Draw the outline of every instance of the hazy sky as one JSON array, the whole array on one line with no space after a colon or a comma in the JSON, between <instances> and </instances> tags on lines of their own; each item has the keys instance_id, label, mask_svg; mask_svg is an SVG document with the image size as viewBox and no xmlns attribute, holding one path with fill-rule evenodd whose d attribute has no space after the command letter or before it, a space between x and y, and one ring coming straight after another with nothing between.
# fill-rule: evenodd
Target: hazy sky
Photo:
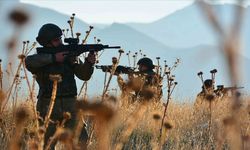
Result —
<instances>
[{"instance_id":1,"label":"hazy sky","mask_svg":"<svg viewBox=\"0 0 250 150\"><path fill-rule=\"evenodd\" d=\"M49 0L20 0L21 2L26 3L33 4L42 7L50 8L65 14L71 15L72 13L76 13L77 17L83 20L88 23L93 23L110 24L114 22L118 22L122 23L127 22L138 22L145 23L154 21L159 19L179 9L181 9L193 3L193 0L157 0L153 1L145 0L126 0L128 1L120 0L104 0L100 1L96 0L86 0L82 1L78 0L59 0L61 1L55 0L53 1Z\"/></svg>"}]
</instances>

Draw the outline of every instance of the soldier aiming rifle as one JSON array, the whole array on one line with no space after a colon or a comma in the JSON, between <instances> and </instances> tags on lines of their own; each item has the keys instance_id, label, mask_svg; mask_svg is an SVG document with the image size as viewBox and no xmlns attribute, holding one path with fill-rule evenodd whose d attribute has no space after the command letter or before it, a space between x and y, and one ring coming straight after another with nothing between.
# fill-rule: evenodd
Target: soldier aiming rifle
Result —
<instances>
[{"instance_id":1,"label":"soldier aiming rifle","mask_svg":"<svg viewBox=\"0 0 250 150\"><path fill-rule=\"evenodd\" d=\"M202 90L197 96L196 103L202 103L203 100L208 99L206 100L217 99L222 99L230 96L235 93L232 92L238 91L236 90L241 89L245 87L236 87L238 86L231 87L224 87L224 85L218 85L216 90L215 88L215 73L217 73L217 71L218 70L214 69L210 71L211 75L211 79L206 79L204 82L203 77L203 73L201 72L198 73L198 77L199 76L201 80L203 85L202 86Z\"/></svg>"},{"instance_id":2,"label":"soldier aiming rifle","mask_svg":"<svg viewBox=\"0 0 250 150\"><path fill-rule=\"evenodd\" d=\"M51 98L53 86L53 82L49 78L49 74L60 74L62 78L62 81L58 83L56 97L54 107L51 116L51 120L56 121L62 121L64 112L68 112L71 114L71 118L65 123L65 127L72 130L75 126L76 122L76 104L77 88L75 79L75 75L80 79L85 81L89 80L93 73L94 69L94 65L96 61L96 56L94 52L102 50L106 48L120 48L118 47L109 47L108 45L96 44L78 44L79 40L78 38L66 38L64 41L69 45L64 45L61 38L62 34L62 30L58 26L54 24L44 24L41 28L36 39L39 44L44 47L37 47L37 54L27 56L25 61L27 69L32 73L36 75L36 80L39 86L38 100L36 108L42 118L46 118L45 117L47 113ZM45 135L45 147L48 143L49 138L53 135L56 129L56 124L49 124L47 131ZM88 136L85 128L84 127L80 136L80 143L86 144ZM84 64L77 56L85 52L89 52L86 58ZM55 143L53 143L49 149L54 149Z\"/></svg>"},{"instance_id":3,"label":"soldier aiming rifle","mask_svg":"<svg viewBox=\"0 0 250 150\"><path fill-rule=\"evenodd\" d=\"M143 98L143 95L142 91L147 88L153 88L154 90L155 100L156 98L158 102L159 101L162 95L162 90L160 85L158 81L157 74L152 70L156 67L153 65L153 61L149 58L144 57L140 59L137 63L138 67L138 71L135 71L135 68L123 66L119 65L115 71L115 75L117 75L117 81L122 93L121 97L125 97L125 96L129 97L134 101L138 98ZM95 66L99 69L102 69L103 72L110 72L112 67L112 65L108 65L104 66ZM127 74L128 76L128 82L125 82L123 78L122 79L121 74Z\"/></svg>"}]
</instances>

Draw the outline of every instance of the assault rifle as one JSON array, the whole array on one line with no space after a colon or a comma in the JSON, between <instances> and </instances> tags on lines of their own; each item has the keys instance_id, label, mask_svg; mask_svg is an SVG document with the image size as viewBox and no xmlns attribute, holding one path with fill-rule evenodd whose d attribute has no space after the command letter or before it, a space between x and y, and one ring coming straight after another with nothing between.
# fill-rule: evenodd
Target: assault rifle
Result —
<instances>
[{"instance_id":1,"label":"assault rifle","mask_svg":"<svg viewBox=\"0 0 250 150\"><path fill-rule=\"evenodd\" d=\"M75 38L65 38L64 41L66 43L68 43L68 45L61 45L57 47L38 47L37 49L37 53L41 53L54 54L61 52L69 52L64 55L71 56L78 56L83 53L85 52L89 52L94 53L92 52L100 51L106 49L118 49L122 47L118 46L112 46L100 44L77 44L79 43L79 39Z\"/></svg>"},{"instance_id":2,"label":"assault rifle","mask_svg":"<svg viewBox=\"0 0 250 150\"><path fill-rule=\"evenodd\" d=\"M135 68L125 66L119 65L118 65L115 71L115 74L129 74L134 72ZM111 72L112 68L112 65L99 65L101 66L97 65L96 66L95 65L96 69L102 69L103 72Z\"/></svg>"},{"instance_id":3,"label":"assault rifle","mask_svg":"<svg viewBox=\"0 0 250 150\"><path fill-rule=\"evenodd\" d=\"M229 87L224 87L224 85L218 85L216 90L219 91L232 91L244 88L245 87L239 87L235 86Z\"/></svg>"}]
</instances>

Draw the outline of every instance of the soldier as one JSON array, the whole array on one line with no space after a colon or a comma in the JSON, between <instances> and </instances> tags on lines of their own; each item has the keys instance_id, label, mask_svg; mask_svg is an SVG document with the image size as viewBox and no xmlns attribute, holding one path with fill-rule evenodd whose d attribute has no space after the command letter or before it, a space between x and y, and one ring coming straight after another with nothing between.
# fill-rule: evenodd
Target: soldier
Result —
<instances>
[{"instance_id":1,"label":"soldier","mask_svg":"<svg viewBox=\"0 0 250 150\"><path fill-rule=\"evenodd\" d=\"M141 58L137 63L139 72L133 72L127 75L129 80L128 84L125 84L121 78L122 77L118 77L118 83L122 91L122 93L132 92L130 91L132 90L135 94L133 101L138 97L144 97L143 92L146 88L150 88L153 89L154 96L157 101L160 100L160 99L162 95L162 90L159 82L159 78L158 78L156 73L153 70L155 66L154 67L153 62L150 58L144 57L145 58Z\"/></svg>"},{"instance_id":2,"label":"soldier","mask_svg":"<svg viewBox=\"0 0 250 150\"><path fill-rule=\"evenodd\" d=\"M75 74L79 79L88 81L93 73L94 68L93 66L96 60L95 54L89 54L84 63L79 60L75 57L70 57L68 58L64 55L68 52L60 52L55 54L36 54L28 56L25 61L27 69L33 74L37 76L36 80L39 86L38 100L36 107L39 112L41 117L43 118L46 116L48 109L52 92L53 82L49 78L49 74L60 74L62 77L62 82L58 83L58 88L55 102L51 117L52 121L62 121L63 112L67 112L71 113L71 119L65 123L65 127L68 128L73 129L75 125L76 121L76 112L75 107L76 101L77 89L76 82L74 76ZM63 44L61 38L62 34L62 30L58 26L54 24L44 24L41 28L36 39L38 43L44 47L57 47ZM54 124L50 124L45 135L45 146L50 136L51 137L54 133L56 128ZM81 135L81 139L83 143L87 141L87 133L84 128ZM50 147L54 150L54 145Z\"/></svg>"},{"instance_id":3,"label":"soldier","mask_svg":"<svg viewBox=\"0 0 250 150\"><path fill-rule=\"evenodd\" d=\"M196 103L197 103L201 104L203 100L207 99L209 95L211 96L215 96L214 89L213 81L214 80L209 79L205 80L202 86L202 90L197 96Z\"/></svg>"}]
</instances>

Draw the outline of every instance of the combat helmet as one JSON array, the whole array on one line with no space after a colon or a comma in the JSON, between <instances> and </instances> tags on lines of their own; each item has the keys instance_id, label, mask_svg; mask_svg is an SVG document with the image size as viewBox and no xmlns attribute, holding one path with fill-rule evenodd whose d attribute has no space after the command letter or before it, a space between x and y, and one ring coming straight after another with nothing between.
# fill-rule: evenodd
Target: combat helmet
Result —
<instances>
[{"instance_id":1,"label":"combat helmet","mask_svg":"<svg viewBox=\"0 0 250 150\"><path fill-rule=\"evenodd\" d=\"M208 79L204 81L204 85L206 89L211 88L213 88L213 81L210 79ZM203 85L202 88L204 88Z\"/></svg>"},{"instance_id":2,"label":"combat helmet","mask_svg":"<svg viewBox=\"0 0 250 150\"><path fill-rule=\"evenodd\" d=\"M148 67L150 69L154 69L155 65L154 67L153 62L150 58L144 57L145 58L141 58L137 63L137 65L144 65Z\"/></svg>"},{"instance_id":3,"label":"combat helmet","mask_svg":"<svg viewBox=\"0 0 250 150\"><path fill-rule=\"evenodd\" d=\"M52 40L56 38L58 38L62 36L62 31L57 25L50 23L43 25L40 29L38 33L38 35L36 39L39 44L43 46L44 46L50 42Z\"/></svg>"}]
</instances>

